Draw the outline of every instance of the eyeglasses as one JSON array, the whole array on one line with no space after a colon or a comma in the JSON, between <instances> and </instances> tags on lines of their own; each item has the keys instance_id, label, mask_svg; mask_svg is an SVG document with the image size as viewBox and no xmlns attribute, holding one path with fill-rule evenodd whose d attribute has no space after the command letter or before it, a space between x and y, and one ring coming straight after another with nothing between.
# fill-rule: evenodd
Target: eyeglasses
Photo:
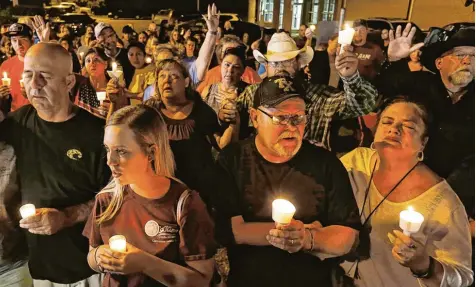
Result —
<instances>
[{"instance_id":1,"label":"eyeglasses","mask_svg":"<svg viewBox=\"0 0 476 287\"><path fill-rule=\"evenodd\" d=\"M470 60L474 60L475 59L475 55L473 54L466 54L461 53L457 54L450 54L446 56L449 56L457 58L459 62L461 62L465 59L467 58L465 57L469 57Z\"/></svg>"},{"instance_id":2,"label":"eyeglasses","mask_svg":"<svg viewBox=\"0 0 476 287\"><path fill-rule=\"evenodd\" d=\"M307 120L307 116L305 115L271 115L266 112L263 110L258 108L259 112L260 111L272 119L272 123L275 125L287 125L288 123L294 126L296 126L306 122Z\"/></svg>"},{"instance_id":3,"label":"eyeglasses","mask_svg":"<svg viewBox=\"0 0 476 287\"><path fill-rule=\"evenodd\" d=\"M285 67L290 66L294 64L296 60L294 57L293 59L287 60L286 61L274 62L272 61L268 62L268 65L272 66L274 68L281 67Z\"/></svg>"}]
</instances>

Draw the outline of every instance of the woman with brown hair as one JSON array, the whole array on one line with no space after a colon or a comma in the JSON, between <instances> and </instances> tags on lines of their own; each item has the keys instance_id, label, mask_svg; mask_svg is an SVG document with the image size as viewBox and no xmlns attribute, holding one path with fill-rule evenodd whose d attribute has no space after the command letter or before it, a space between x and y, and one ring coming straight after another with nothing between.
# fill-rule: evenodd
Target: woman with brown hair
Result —
<instances>
[{"instance_id":1,"label":"woman with brown hair","mask_svg":"<svg viewBox=\"0 0 476 287\"><path fill-rule=\"evenodd\" d=\"M474 277L471 267L471 240L466 212L462 203L445 179L440 177L423 163L425 147L428 141L431 128L431 117L424 106L407 97L400 97L386 103L378 117L377 128L374 141L370 148L357 148L340 159L348 171L363 225L370 231L370 248L366 247L368 258L358 262L356 286L416 287L423 286L461 287L470 285ZM411 207L425 217L420 230L406 236L399 227L400 212ZM356 263L345 267L348 273L355 271Z\"/></svg>"},{"instance_id":2,"label":"woman with brown hair","mask_svg":"<svg viewBox=\"0 0 476 287\"><path fill-rule=\"evenodd\" d=\"M190 191L187 186L174 178L174 169L175 165L167 134L167 127L159 111L150 106L142 104L137 106L129 106L116 111L109 119L105 130L104 143L107 153L107 162L112 172L114 180L96 196L95 206L83 233L89 239L90 247L88 262L92 269L105 274L103 286L207 286L212 278L214 267L215 242L213 238L213 224L203 202L195 191ZM113 235L123 235L128 243L124 251L113 251L108 243Z\"/></svg>"}]
</instances>

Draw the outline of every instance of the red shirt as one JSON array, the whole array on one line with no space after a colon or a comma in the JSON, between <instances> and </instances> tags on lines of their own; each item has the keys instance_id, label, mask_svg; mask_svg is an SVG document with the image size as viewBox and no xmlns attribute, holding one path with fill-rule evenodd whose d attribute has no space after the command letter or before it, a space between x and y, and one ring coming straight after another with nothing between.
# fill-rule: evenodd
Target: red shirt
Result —
<instances>
[{"instance_id":1,"label":"red shirt","mask_svg":"<svg viewBox=\"0 0 476 287\"><path fill-rule=\"evenodd\" d=\"M5 72L7 73L7 77L11 79L11 85L12 105L11 109L12 111L16 110L25 105L29 104L29 101L22 95L21 91L20 80L22 79L22 75L24 70L24 62L19 60L18 56L14 56L4 62L0 67L0 77L4 78L3 77L3 73Z\"/></svg>"},{"instance_id":2,"label":"red shirt","mask_svg":"<svg viewBox=\"0 0 476 287\"><path fill-rule=\"evenodd\" d=\"M148 199L140 196L127 187L125 188L123 201L119 212L110 220L99 225L94 222L98 215L105 211L111 201L113 192L102 192L97 195L94 209L86 224L83 235L89 238L89 244L93 247L108 243L109 238L117 234L124 235L130 244L148 253L165 260L184 266L186 261L205 260L213 257L216 251L216 244L214 240L214 227L205 205L197 193L193 191L185 202L180 222L177 222L176 214L178 201L181 194L188 188L182 184L172 181L169 191L160 199ZM106 273L102 286L126 286L130 287L143 286L164 286L143 274L134 274L125 276ZM111 188L110 183L104 190Z\"/></svg>"},{"instance_id":3,"label":"red shirt","mask_svg":"<svg viewBox=\"0 0 476 287\"><path fill-rule=\"evenodd\" d=\"M220 64L210 70L206 73L205 78L200 84L196 90L201 94L204 89L208 86L222 81L221 68ZM258 84L262 82L262 80L256 71L250 68L251 67L246 67L243 74L241 78L243 82L244 82L248 84Z\"/></svg>"}]
</instances>

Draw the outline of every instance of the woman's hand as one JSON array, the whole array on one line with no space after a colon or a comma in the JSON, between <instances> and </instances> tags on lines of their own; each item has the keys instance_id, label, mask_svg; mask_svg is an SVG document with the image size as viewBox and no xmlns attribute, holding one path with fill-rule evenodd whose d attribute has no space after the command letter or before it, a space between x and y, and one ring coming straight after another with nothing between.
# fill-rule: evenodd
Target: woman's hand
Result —
<instances>
[{"instance_id":1,"label":"woman's hand","mask_svg":"<svg viewBox=\"0 0 476 287\"><path fill-rule=\"evenodd\" d=\"M106 273L108 272L126 275L129 274L140 273L145 270L145 264L144 262L147 255L145 252L128 243L127 242L126 252L120 252L111 250L108 245L101 246L97 252L97 258L98 266L102 267Z\"/></svg>"},{"instance_id":2,"label":"woman's hand","mask_svg":"<svg viewBox=\"0 0 476 287\"><path fill-rule=\"evenodd\" d=\"M106 92L109 99L112 103L116 103L116 105L121 98L123 93L123 90L119 85L118 81L114 79L111 79L107 84L106 88Z\"/></svg>"},{"instance_id":3,"label":"woman's hand","mask_svg":"<svg viewBox=\"0 0 476 287\"><path fill-rule=\"evenodd\" d=\"M272 229L266 237L270 244L276 247L289 252L290 253L295 253L299 251L304 248L305 244L306 237L306 233L304 224L300 221L293 219L289 225L285 225L277 224L276 229Z\"/></svg>"},{"instance_id":4,"label":"woman's hand","mask_svg":"<svg viewBox=\"0 0 476 287\"><path fill-rule=\"evenodd\" d=\"M413 240L398 230L394 230L393 232L396 237L392 251L392 254L395 260L403 266L410 268L414 273L425 273L428 269L430 265L430 258L426 250L425 246L418 242Z\"/></svg>"}]
</instances>

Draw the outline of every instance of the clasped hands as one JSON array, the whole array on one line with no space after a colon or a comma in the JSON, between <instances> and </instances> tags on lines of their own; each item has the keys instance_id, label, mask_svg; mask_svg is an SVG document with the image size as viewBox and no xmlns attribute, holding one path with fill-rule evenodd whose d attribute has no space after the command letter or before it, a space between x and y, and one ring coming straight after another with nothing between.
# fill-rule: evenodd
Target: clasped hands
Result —
<instances>
[{"instance_id":1,"label":"clasped hands","mask_svg":"<svg viewBox=\"0 0 476 287\"><path fill-rule=\"evenodd\" d=\"M293 220L287 225L276 223L276 228L270 230L266 238L270 244L278 248L286 251L290 253L295 253L304 250L309 251L312 245L310 233L306 229L304 223L298 220Z\"/></svg>"}]
</instances>

